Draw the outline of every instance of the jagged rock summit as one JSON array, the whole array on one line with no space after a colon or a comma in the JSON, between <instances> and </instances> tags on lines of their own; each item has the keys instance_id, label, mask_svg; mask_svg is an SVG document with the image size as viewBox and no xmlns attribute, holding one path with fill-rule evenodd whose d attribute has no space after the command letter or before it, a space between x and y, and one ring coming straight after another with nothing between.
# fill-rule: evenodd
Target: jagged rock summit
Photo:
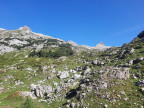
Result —
<instances>
[{"instance_id":1,"label":"jagged rock summit","mask_svg":"<svg viewBox=\"0 0 144 108\"><path fill-rule=\"evenodd\" d=\"M104 46L104 44L105 43L101 42L96 45L97 46Z\"/></svg>"},{"instance_id":2,"label":"jagged rock summit","mask_svg":"<svg viewBox=\"0 0 144 108\"><path fill-rule=\"evenodd\" d=\"M18 30L31 31L33 31L27 26L22 26L24 27L20 27Z\"/></svg>"},{"instance_id":3,"label":"jagged rock summit","mask_svg":"<svg viewBox=\"0 0 144 108\"><path fill-rule=\"evenodd\" d=\"M92 48L99 50L106 50L112 47L110 46L105 46L103 42L101 42L94 47Z\"/></svg>"}]
</instances>

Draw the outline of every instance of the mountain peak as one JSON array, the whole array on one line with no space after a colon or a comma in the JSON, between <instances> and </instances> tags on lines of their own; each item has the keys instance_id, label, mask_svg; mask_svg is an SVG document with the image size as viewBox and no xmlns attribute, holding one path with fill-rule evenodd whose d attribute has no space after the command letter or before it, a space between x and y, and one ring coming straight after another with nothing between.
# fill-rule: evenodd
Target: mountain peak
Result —
<instances>
[{"instance_id":1,"label":"mountain peak","mask_svg":"<svg viewBox=\"0 0 144 108\"><path fill-rule=\"evenodd\" d=\"M26 25L24 26L19 28L19 30L26 30L31 31L31 29L27 26Z\"/></svg>"},{"instance_id":2,"label":"mountain peak","mask_svg":"<svg viewBox=\"0 0 144 108\"><path fill-rule=\"evenodd\" d=\"M102 42L101 42L96 45L103 45L104 47L104 43Z\"/></svg>"},{"instance_id":3,"label":"mountain peak","mask_svg":"<svg viewBox=\"0 0 144 108\"><path fill-rule=\"evenodd\" d=\"M107 49L111 48L111 46L105 46L103 42L101 42L95 46L94 49L102 50L103 51Z\"/></svg>"}]
</instances>

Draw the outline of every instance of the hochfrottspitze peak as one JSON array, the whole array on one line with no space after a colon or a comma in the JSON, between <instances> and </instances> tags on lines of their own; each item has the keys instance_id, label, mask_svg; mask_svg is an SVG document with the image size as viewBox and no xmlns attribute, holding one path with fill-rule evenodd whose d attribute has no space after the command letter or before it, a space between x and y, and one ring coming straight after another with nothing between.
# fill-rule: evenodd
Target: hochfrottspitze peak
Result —
<instances>
[{"instance_id":1,"label":"hochfrottspitze peak","mask_svg":"<svg viewBox=\"0 0 144 108\"><path fill-rule=\"evenodd\" d=\"M31 29L27 26L22 26L24 27L20 27L19 30L26 30L31 31Z\"/></svg>"},{"instance_id":2,"label":"hochfrottspitze peak","mask_svg":"<svg viewBox=\"0 0 144 108\"><path fill-rule=\"evenodd\" d=\"M95 46L97 46L101 45L104 46L104 44L105 43L101 42L100 43Z\"/></svg>"}]
</instances>

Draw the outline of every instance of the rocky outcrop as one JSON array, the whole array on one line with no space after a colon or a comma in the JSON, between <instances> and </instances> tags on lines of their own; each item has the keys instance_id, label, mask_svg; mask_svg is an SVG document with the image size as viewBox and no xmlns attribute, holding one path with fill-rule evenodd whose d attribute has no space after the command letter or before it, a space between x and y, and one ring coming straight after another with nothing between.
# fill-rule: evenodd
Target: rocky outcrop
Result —
<instances>
[{"instance_id":1,"label":"rocky outcrop","mask_svg":"<svg viewBox=\"0 0 144 108\"><path fill-rule=\"evenodd\" d=\"M25 91L21 91L20 95L24 97L30 97L32 99L37 99L37 98L34 92Z\"/></svg>"},{"instance_id":2,"label":"rocky outcrop","mask_svg":"<svg viewBox=\"0 0 144 108\"><path fill-rule=\"evenodd\" d=\"M98 59L94 60L92 62L93 65L97 65L100 66L106 64L104 62Z\"/></svg>"},{"instance_id":3,"label":"rocky outcrop","mask_svg":"<svg viewBox=\"0 0 144 108\"><path fill-rule=\"evenodd\" d=\"M129 55L131 55L135 53L135 49L133 48L129 49L125 49L121 50L119 55L119 59L123 59L127 57Z\"/></svg>"},{"instance_id":4,"label":"rocky outcrop","mask_svg":"<svg viewBox=\"0 0 144 108\"><path fill-rule=\"evenodd\" d=\"M71 44L73 46L80 46L78 44L70 40L71 41L67 41L67 43Z\"/></svg>"},{"instance_id":5,"label":"rocky outcrop","mask_svg":"<svg viewBox=\"0 0 144 108\"><path fill-rule=\"evenodd\" d=\"M59 71L58 74L57 74L60 79L64 79L69 77L69 73L66 71Z\"/></svg>"},{"instance_id":6,"label":"rocky outcrop","mask_svg":"<svg viewBox=\"0 0 144 108\"><path fill-rule=\"evenodd\" d=\"M81 75L77 74L74 74L74 79L78 79L82 76Z\"/></svg>"},{"instance_id":7,"label":"rocky outcrop","mask_svg":"<svg viewBox=\"0 0 144 108\"><path fill-rule=\"evenodd\" d=\"M9 45L13 45L22 46L28 44L28 42L26 41L21 41L17 39L11 39L13 40L9 40L8 43Z\"/></svg>"},{"instance_id":8,"label":"rocky outcrop","mask_svg":"<svg viewBox=\"0 0 144 108\"><path fill-rule=\"evenodd\" d=\"M2 54L6 52L11 52L16 50L18 50L14 48L9 46L1 45L0 46L0 54Z\"/></svg>"},{"instance_id":9,"label":"rocky outcrop","mask_svg":"<svg viewBox=\"0 0 144 108\"><path fill-rule=\"evenodd\" d=\"M51 95L51 94L53 91L52 87L48 85L37 85L31 84L30 86L31 92L32 92L36 95L34 96L41 97L47 96Z\"/></svg>"},{"instance_id":10,"label":"rocky outcrop","mask_svg":"<svg viewBox=\"0 0 144 108\"><path fill-rule=\"evenodd\" d=\"M133 54L135 51L135 49L133 48L128 51L130 53L128 54Z\"/></svg>"},{"instance_id":11,"label":"rocky outcrop","mask_svg":"<svg viewBox=\"0 0 144 108\"><path fill-rule=\"evenodd\" d=\"M105 46L103 42L101 42L94 47L92 48L94 49L102 51L104 51L112 47L110 46Z\"/></svg>"},{"instance_id":12,"label":"rocky outcrop","mask_svg":"<svg viewBox=\"0 0 144 108\"><path fill-rule=\"evenodd\" d=\"M44 46L44 44L41 44L37 46L36 49L37 52L41 50Z\"/></svg>"},{"instance_id":13,"label":"rocky outcrop","mask_svg":"<svg viewBox=\"0 0 144 108\"><path fill-rule=\"evenodd\" d=\"M130 77L129 68L117 67L104 67L106 68L102 68L99 70L95 70L91 72L90 69L81 80L78 88L77 89L73 89L68 92L66 96L68 99L72 98L77 95L79 99L79 100L83 100L86 96L87 94L92 92L99 93L100 90L106 89L113 86L113 85L120 84L117 82L118 83L113 82L114 79L118 79L121 83L121 80L126 80ZM89 69L88 65L87 67L86 65L85 70ZM105 96L108 97L110 96Z\"/></svg>"},{"instance_id":14,"label":"rocky outcrop","mask_svg":"<svg viewBox=\"0 0 144 108\"><path fill-rule=\"evenodd\" d=\"M144 57L138 57L140 58L133 59L129 61L122 66L124 66L128 67L132 65L140 62L144 60Z\"/></svg>"},{"instance_id":15,"label":"rocky outcrop","mask_svg":"<svg viewBox=\"0 0 144 108\"><path fill-rule=\"evenodd\" d=\"M141 38L143 38L144 36L144 31L143 31L136 37Z\"/></svg>"},{"instance_id":16,"label":"rocky outcrop","mask_svg":"<svg viewBox=\"0 0 144 108\"><path fill-rule=\"evenodd\" d=\"M117 67L109 70L110 74L110 77L115 79L119 79L123 80L124 79L125 80L129 78L130 77L129 68L119 68Z\"/></svg>"}]
</instances>

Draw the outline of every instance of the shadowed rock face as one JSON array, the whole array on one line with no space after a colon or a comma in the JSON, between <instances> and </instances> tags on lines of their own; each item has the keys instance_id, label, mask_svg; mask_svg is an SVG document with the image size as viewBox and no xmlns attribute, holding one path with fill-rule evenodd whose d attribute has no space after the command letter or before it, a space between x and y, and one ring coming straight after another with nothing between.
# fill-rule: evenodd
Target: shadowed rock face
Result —
<instances>
[{"instance_id":1,"label":"shadowed rock face","mask_svg":"<svg viewBox=\"0 0 144 108\"><path fill-rule=\"evenodd\" d=\"M143 31L136 37L143 38L144 36L144 31Z\"/></svg>"}]
</instances>

